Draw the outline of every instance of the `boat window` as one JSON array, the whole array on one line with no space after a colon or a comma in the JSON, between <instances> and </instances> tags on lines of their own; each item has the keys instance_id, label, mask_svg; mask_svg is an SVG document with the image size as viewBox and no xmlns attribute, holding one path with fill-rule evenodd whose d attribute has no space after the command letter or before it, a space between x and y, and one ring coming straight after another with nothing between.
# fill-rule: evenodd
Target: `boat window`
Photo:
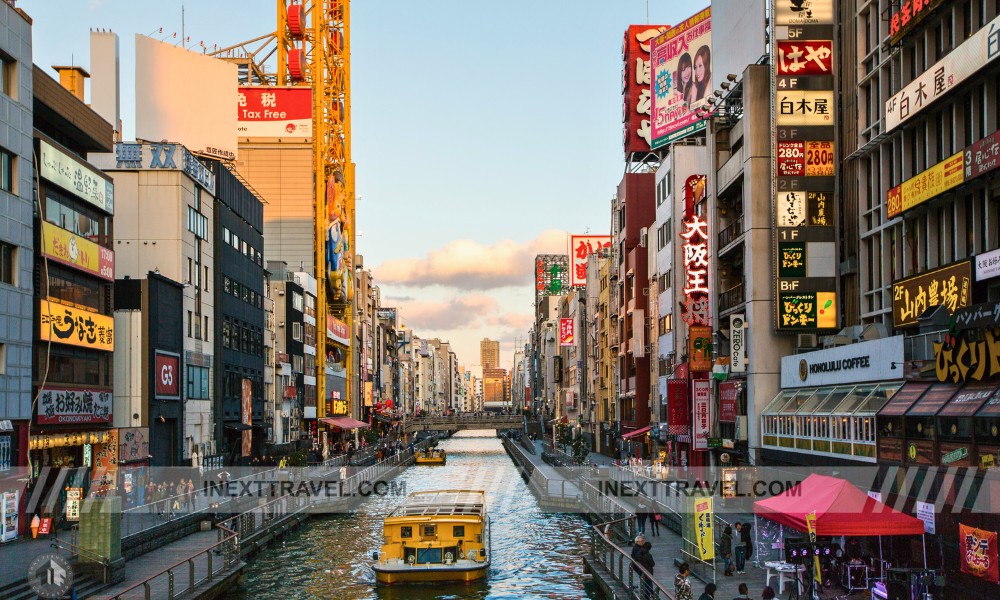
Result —
<instances>
[{"instance_id":1,"label":"boat window","mask_svg":"<svg viewBox=\"0 0 1000 600\"><path fill-rule=\"evenodd\" d=\"M441 563L443 559L442 558L443 553L441 548L417 548L417 563L425 564L426 563Z\"/></svg>"},{"instance_id":2,"label":"boat window","mask_svg":"<svg viewBox=\"0 0 1000 600\"><path fill-rule=\"evenodd\" d=\"M409 547L404 547L404 561L409 564L415 563L417 554L417 549Z\"/></svg>"},{"instance_id":3,"label":"boat window","mask_svg":"<svg viewBox=\"0 0 1000 600\"><path fill-rule=\"evenodd\" d=\"M465 529L464 525L453 526L453 537L458 538L464 538L465 534Z\"/></svg>"},{"instance_id":4,"label":"boat window","mask_svg":"<svg viewBox=\"0 0 1000 600\"><path fill-rule=\"evenodd\" d=\"M412 538L412 526L400 526L400 538Z\"/></svg>"},{"instance_id":5,"label":"boat window","mask_svg":"<svg viewBox=\"0 0 1000 600\"><path fill-rule=\"evenodd\" d=\"M424 538L431 538L436 537L436 525L423 525L421 531L421 536Z\"/></svg>"}]
</instances>

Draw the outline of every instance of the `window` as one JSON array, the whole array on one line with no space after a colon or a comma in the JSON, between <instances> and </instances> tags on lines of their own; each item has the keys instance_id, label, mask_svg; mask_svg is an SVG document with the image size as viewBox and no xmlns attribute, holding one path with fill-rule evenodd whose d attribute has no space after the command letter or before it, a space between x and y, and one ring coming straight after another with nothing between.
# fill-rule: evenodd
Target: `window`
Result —
<instances>
[{"instance_id":1,"label":"window","mask_svg":"<svg viewBox=\"0 0 1000 600\"><path fill-rule=\"evenodd\" d=\"M227 320L223 322L222 329L222 343L224 348L230 348L230 322Z\"/></svg>"},{"instance_id":2,"label":"window","mask_svg":"<svg viewBox=\"0 0 1000 600\"><path fill-rule=\"evenodd\" d=\"M453 538L465 538L465 530L464 525L457 525L453 527Z\"/></svg>"},{"instance_id":3,"label":"window","mask_svg":"<svg viewBox=\"0 0 1000 600\"><path fill-rule=\"evenodd\" d=\"M223 242L227 245L231 243L231 233L228 229L224 227L223 230Z\"/></svg>"},{"instance_id":4,"label":"window","mask_svg":"<svg viewBox=\"0 0 1000 600\"><path fill-rule=\"evenodd\" d=\"M248 246L245 240L242 243L242 252L244 255L248 255Z\"/></svg>"},{"instance_id":5,"label":"window","mask_svg":"<svg viewBox=\"0 0 1000 600\"><path fill-rule=\"evenodd\" d=\"M297 341L302 341L302 323L292 323L292 338Z\"/></svg>"},{"instance_id":6,"label":"window","mask_svg":"<svg viewBox=\"0 0 1000 600\"><path fill-rule=\"evenodd\" d=\"M231 279L227 276L225 277L224 278L224 292L228 294L229 293L231 293L232 289L232 283Z\"/></svg>"},{"instance_id":7,"label":"window","mask_svg":"<svg viewBox=\"0 0 1000 600\"><path fill-rule=\"evenodd\" d=\"M303 312L303 295L293 291L292 294L293 308L298 311Z\"/></svg>"},{"instance_id":8,"label":"window","mask_svg":"<svg viewBox=\"0 0 1000 600\"><path fill-rule=\"evenodd\" d=\"M50 222L73 233L110 248L112 229L112 222L111 217L87 208L74 208L74 202L64 198L54 190L46 190L45 219Z\"/></svg>"},{"instance_id":9,"label":"window","mask_svg":"<svg viewBox=\"0 0 1000 600\"><path fill-rule=\"evenodd\" d=\"M17 64L14 59L4 54L0 54L0 91L9 97L16 99L17 83L16 75L17 71Z\"/></svg>"},{"instance_id":10,"label":"window","mask_svg":"<svg viewBox=\"0 0 1000 600\"><path fill-rule=\"evenodd\" d=\"M207 218L192 207L188 207L188 230L193 233L200 239L207 239Z\"/></svg>"},{"instance_id":11,"label":"window","mask_svg":"<svg viewBox=\"0 0 1000 600\"><path fill-rule=\"evenodd\" d=\"M659 335L664 335L668 333L672 330L672 315L668 314L660 317L659 322Z\"/></svg>"},{"instance_id":12,"label":"window","mask_svg":"<svg viewBox=\"0 0 1000 600\"><path fill-rule=\"evenodd\" d=\"M17 286L17 247L5 242L0 242L0 283Z\"/></svg>"},{"instance_id":13,"label":"window","mask_svg":"<svg viewBox=\"0 0 1000 600\"><path fill-rule=\"evenodd\" d=\"M188 328L187 335L188 337L192 337L192 332L193 324L192 326L193 315L192 311L188 311Z\"/></svg>"},{"instance_id":14,"label":"window","mask_svg":"<svg viewBox=\"0 0 1000 600\"><path fill-rule=\"evenodd\" d=\"M16 181L14 170L16 163L14 155L4 150L0 150L0 188L9 192L14 193L14 181Z\"/></svg>"},{"instance_id":15,"label":"window","mask_svg":"<svg viewBox=\"0 0 1000 600\"><path fill-rule=\"evenodd\" d=\"M234 231L232 234L232 247L238 251L240 250L240 240L236 233Z\"/></svg>"},{"instance_id":16,"label":"window","mask_svg":"<svg viewBox=\"0 0 1000 600\"><path fill-rule=\"evenodd\" d=\"M95 283L87 277L72 271L52 268L49 274L47 296L63 303L98 312L103 312L102 300L105 296L104 292L105 284ZM44 287L44 278L41 283Z\"/></svg>"},{"instance_id":17,"label":"window","mask_svg":"<svg viewBox=\"0 0 1000 600\"><path fill-rule=\"evenodd\" d=\"M187 365L187 399L195 399L206 400L210 399L209 392L210 380L208 367L200 367L192 365Z\"/></svg>"},{"instance_id":18,"label":"window","mask_svg":"<svg viewBox=\"0 0 1000 600\"><path fill-rule=\"evenodd\" d=\"M208 286L209 279L209 275L208 266L205 266L204 269L205 273L203 283L203 288L206 292L209 291L209 284Z\"/></svg>"},{"instance_id":19,"label":"window","mask_svg":"<svg viewBox=\"0 0 1000 600\"><path fill-rule=\"evenodd\" d=\"M302 356L297 356L293 356L293 371L298 372L303 372L303 360Z\"/></svg>"},{"instance_id":20,"label":"window","mask_svg":"<svg viewBox=\"0 0 1000 600\"><path fill-rule=\"evenodd\" d=\"M95 353L93 350L79 349L53 344L46 355L47 348L45 344L37 346L35 363L36 377L41 378L48 358L48 376L47 381L54 384L85 385L105 386L110 385L110 375L112 371L112 353L100 352Z\"/></svg>"},{"instance_id":21,"label":"window","mask_svg":"<svg viewBox=\"0 0 1000 600\"><path fill-rule=\"evenodd\" d=\"M209 317L205 315L204 320L204 341L208 342L209 340Z\"/></svg>"},{"instance_id":22,"label":"window","mask_svg":"<svg viewBox=\"0 0 1000 600\"><path fill-rule=\"evenodd\" d=\"M400 538L412 538L412 526L400 526Z\"/></svg>"}]
</instances>

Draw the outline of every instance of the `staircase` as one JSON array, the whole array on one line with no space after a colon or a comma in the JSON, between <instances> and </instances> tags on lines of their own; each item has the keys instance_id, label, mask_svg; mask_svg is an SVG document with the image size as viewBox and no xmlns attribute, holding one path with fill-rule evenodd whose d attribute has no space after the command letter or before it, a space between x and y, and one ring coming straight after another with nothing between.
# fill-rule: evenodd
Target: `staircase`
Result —
<instances>
[{"instance_id":1,"label":"staircase","mask_svg":"<svg viewBox=\"0 0 1000 600\"><path fill-rule=\"evenodd\" d=\"M68 599L72 597L71 592L75 590L77 599L83 600L110 586L87 575L75 574L72 589L63 597ZM0 598L7 600L37 600L38 595L32 590L28 578L0 587ZM76 566L76 561L71 559L70 564Z\"/></svg>"}]
</instances>

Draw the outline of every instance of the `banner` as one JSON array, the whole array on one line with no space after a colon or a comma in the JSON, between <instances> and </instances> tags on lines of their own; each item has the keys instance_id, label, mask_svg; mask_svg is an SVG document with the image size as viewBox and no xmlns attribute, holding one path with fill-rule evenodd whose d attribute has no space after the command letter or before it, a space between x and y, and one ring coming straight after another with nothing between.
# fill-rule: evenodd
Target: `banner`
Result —
<instances>
[{"instance_id":1,"label":"banner","mask_svg":"<svg viewBox=\"0 0 1000 600\"><path fill-rule=\"evenodd\" d=\"M711 428L711 381L706 379L692 380L692 393L694 413L694 421L693 442L695 450L708 450L708 440Z\"/></svg>"},{"instance_id":2,"label":"banner","mask_svg":"<svg viewBox=\"0 0 1000 600\"><path fill-rule=\"evenodd\" d=\"M560 318L559 322L560 336L560 346L571 346L575 345L575 320L572 318Z\"/></svg>"},{"instance_id":3,"label":"banner","mask_svg":"<svg viewBox=\"0 0 1000 600\"><path fill-rule=\"evenodd\" d=\"M713 366L712 355L712 328L708 326L697 325L689 327L689 347L690 367L691 371L700 372L712 370Z\"/></svg>"},{"instance_id":4,"label":"banner","mask_svg":"<svg viewBox=\"0 0 1000 600\"><path fill-rule=\"evenodd\" d=\"M243 425L248 426L252 425L252 384L250 379L244 378L241 383L241 421ZM242 433L241 456L248 457L251 455L252 445L252 429L244 429Z\"/></svg>"},{"instance_id":5,"label":"banner","mask_svg":"<svg viewBox=\"0 0 1000 600\"><path fill-rule=\"evenodd\" d=\"M817 541L816 528L816 514L815 511L806 515L806 521L809 540L811 544L815 544ZM822 584L822 574L819 556L814 554L813 576L814 580L817 584Z\"/></svg>"},{"instance_id":6,"label":"banner","mask_svg":"<svg viewBox=\"0 0 1000 600\"><path fill-rule=\"evenodd\" d=\"M238 137L263 137L289 139L308 139L312 133L312 89L307 87L284 88L255 86L239 88L237 100Z\"/></svg>"},{"instance_id":7,"label":"banner","mask_svg":"<svg viewBox=\"0 0 1000 600\"><path fill-rule=\"evenodd\" d=\"M706 8L688 19L654 38L651 46L652 130L652 148L656 149L704 129L706 125L703 117L698 115L698 108L710 106L707 99L713 94L712 62L711 17L710 8Z\"/></svg>"},{"instance_id":8,"label":"banner","mask_svg":"<svg viewBox=\"0 0 1000 600\"><path fill-rule=\"evenodd\" d=\"M40 336L41 340L107 351L114 351L114 318L86 310L45 300L40 300Z\"/></svg>"},{"instance_id":9,"label":"banner","mask_svg":"<svg viewBox=\"0 0 1000 600\"><path fill-rule=\"evenodd\" d=\"M712 498L694 498L694 505L696 537L700 560L707 561L713 560L715 556L714 529L713 523L714 519L712 503Z\"/></svg>"},{"instance_id":10,"label":"banner","mask_svg":"<svg viewBox=\"0 0 1000 600\"><path fill-rule=\"evenodd\" d=\"M114 281L114 252L97 244L92 241L69 232L47 221L42 221L42 254L48 258L60 263L77 269L109 281Z\"/></svg>"},{"instance_id":11,"label":"banner","mask_svg":"<svg viewBox=\"0 0 1000 600\"><path fill-rule=\"evenodd\" d=\"M155 351L155 397L158 399L180 399L180 369L179 356L175 354L159 351Z\"/></svg>"},{"instance_id":12,"label":"banner","mask_svg":"<svg viewBox=\"0 0 1000 600\"><path fill-rule=\"evenodd\" d=\"M719 401L720 407L719 418L719 422L735 423L738 410L738 401L741 388L741 382L737 381L724 382L719 384Z\"/></svg>"},{"instance_id":13,"label":"banner","mask_svg":"<svg viewBox=\"0 0 1000 600\"><path fill-rule=\"evenodd\" d=\"M689 421L688 392L687 387L688 383L686 379L671 379L667 381L668 417L669 433L677 435L685 433L689 425Z\"/></svg>"},{"instance_id":14,"label":"banner","mask_svg":"<svg viewBox=\"0 0 1000 600\"><path fill-rule=\"evenodd\" d=\"M959 523L960 562L962 572L996 583L1000 583L1000 574L997 563L998 559L997 533L978 529Z\"/></svg>"}]
</instances>

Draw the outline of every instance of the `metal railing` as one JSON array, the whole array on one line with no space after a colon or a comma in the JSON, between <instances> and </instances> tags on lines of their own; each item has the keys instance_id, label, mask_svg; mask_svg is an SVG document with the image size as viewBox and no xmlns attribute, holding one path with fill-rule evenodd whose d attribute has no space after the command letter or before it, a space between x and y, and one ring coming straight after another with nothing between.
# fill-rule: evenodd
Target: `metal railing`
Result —
<instances>
[{"instance_id":1,"label":"metal railing","mask_svg":"<svg viewBox=\"0 0 1000 600\"><path fill-rule=\"evenodd\" d=\"M621 525L625 525L625 532L635 516L629 516L595 525L591 528L591 557L594 563L603 566L616 581L625 587L631 599L667 599L674 600L675 596L643 566L635 561L626 550L613 541L617 539L626 544L632 541L624 536Z\"/></svg>"},{"instance_id":2,"label":"metal railing","mask_svg":"<svg viewBox=\"0 0 1000 600\"><path fill-rule=\"evenodd\" d=\"M228 571L239 559L239 537L238 533L220 525L216 525L219 541L211 546L184 560L178 562L111 597L112 600L164 598L170 600L190 594L201 584L209 582Z\"/></svg>"},{"instance_id":3,"label":"metal railing","mask_svg":"<svg viewBox=\"0 0 1000 600\"><path fill-rule=\"evenodd\" d=\"M745 303L745 289L743 283L739 283L734 286L720 293L719 300L719 307L720 312L736 307Z\"/></svg>"},{"instance_id":4,"label":"metal railing","mask_svg":"<svg viewBox=\"0 0 1000 600\"><path fill-rule=\"evenodd\" d=\"M720 249L724 248L737 239L743 232L744 219L742 214L737 217L728 225L719 232L718 237L718 246Z\"/></svg>"}]
</instances>

